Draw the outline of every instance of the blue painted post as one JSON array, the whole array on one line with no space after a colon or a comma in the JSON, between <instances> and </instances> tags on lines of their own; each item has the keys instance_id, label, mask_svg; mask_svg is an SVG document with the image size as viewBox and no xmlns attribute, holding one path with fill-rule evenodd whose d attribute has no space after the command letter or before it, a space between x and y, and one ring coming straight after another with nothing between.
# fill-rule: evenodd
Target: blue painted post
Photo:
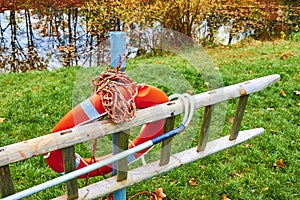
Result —
<instances>
[{"instance_id":1,"label":"blue painted post","mask_svg":"<svg viewBox=\"0 0 300 200\"><path fill-rule=\"evenodd\" d=\"M125 32L111 32L110 35L110 39L111 51L110 56L111 54L111 66L116 68L121 58L125 55L126 51L126 36ZM113 196L114 196L114 200L126 200L126 188L125 188L115 192ZM115 133L114 135L113 133L113 154L115 154L119 152L118 146L119 142L118 141L119 137L119 133ZM113 162L113 175L117 175L117 162ZM125 59L121 66L121 68L125 68L126 64L126 60Z\"/></svg>"},{"instance_id":2,"label":"blue painted post","mask_svg":"<svg viewBox=\"0 0 300 200\"><path fill-rule=\"evenodd\" d=\"M111 65L112 67L116 67L119 62L121 58L126 52L126 36L125 32L111 32L110 35L111 54ZM126 60L122 63L121 67L125 67L126 65Z\"/></svg>"}]
</instances>

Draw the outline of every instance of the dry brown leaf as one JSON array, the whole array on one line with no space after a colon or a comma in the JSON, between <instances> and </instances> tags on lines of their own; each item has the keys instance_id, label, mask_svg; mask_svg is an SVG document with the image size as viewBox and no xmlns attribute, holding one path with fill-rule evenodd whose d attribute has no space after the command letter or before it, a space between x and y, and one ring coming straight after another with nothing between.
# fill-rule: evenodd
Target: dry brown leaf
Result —
<instances>
[{"instance_id":1,"label":"dry brown leaf","mask_svg":"<svg viewBox=\"0 0 300 200\"><path fill-rule=\"evenodd\" d=\"M202 165L199 166L200 169L204 169L206 167Z\"/></svg>"},{"instance_id":2,"label":"dry brown leaf","mask_svg":"<svg viewBox=\"0 0 300 200\"><path fill-rule=\"evenodd\" d=\"M284 90L281 90L280 93L283 97L286 97L287 96Z\"/></svg>"},{"instance_id":3,"label":"dry brown leaf","mask_svg":"<svg viewBox=\"0 0 300 200\"><path fill-rule=\"evenodd\" d=\"M287 54L283 54L280 58L280 60L285 60L289 57L288 56Z\"/></svg>"},{"instance_id":4,"label":"dry brown leaf","mask_svg":"<svg viewBox=\"0 0 300 200\"><path fill-rule=\"evenodd\" d=\"M289 58L290 57L294 56L294 54L292 53L286 53L288 54L283 54L280 58L280 60L285 60Z\"/></svg>"},{"instance_id":5,"label":"dry brown leaf","mask_svg":"<svg viewBox=\"0 0 300 200\"><path fill-rule=\"evenodd\" d=\"M268 111L275 111L275 109L273 108L267 108Z\"/></svg>"},{"instance_id":6,"label":"dry brown leaf","mask_svg":"<svg viewBox=\"0 0 300 200\"><path fill-rule=\"evenodd\" d=\"M0 118L0 123L6 122L4 121L7 119L3 118Z\"/></svg>"},{"instance_id":7,"label":"dry brown leaf","mask_svg":"<svg viewBox=\"0 0 300 200\"><path fill-rule=\"evenodd\" d=\"M234 116L230 116L229 119L229 123L232 124L233 124L235 117Z\"/></svg>"},{"instance_id":8,"label":"dry brown leaf","mask_svg":"<svg viewBox=\"0 0 300 200\"><path fill-rule=\"evenodd\" d=\"M232 200L228 198L226 194L223 194L223 200Z\"/></svg>"},{"instance_id":9,"label":"dry brown leaf","mask_svg":"<svg viewBox=\"0 0 300 200\"><path fill-rule=\"evenodd\" d=\"M241 177L242 175L238 173L232 173L230 174L229 175L229 176L234 177Z\"/></svg>"},{"instance_id":10,"label":"dry brown leaf","mask_svg":"<svg viewBox=\"0 0 300 200\"><path fill-rule=\"evenodd\" d=\"M36 85L34 88L35 91L39 90L39 85Z\"/></svg>"},{"instance_id":11,"label":"dry brown leaf","mask_svg":"<svg viewBox=\"0 0 300 200\"><path fill-rule=\"evenodd\" d=\"M244 147L249 148L253 147L253 144L251 143L246 143L244 146Z\"/></svg>"},{"instance_id":12,"label":"dry brown leaf","mask_svg":"<svg viewBox=\"0 0 300 200\"><path fill-rule=\"evenodd\" d=\"M5 82L4 80L4 84L7 84L5 85L9 84L9 81L6 80Z\"/></svg>"},{"instance_id":13,"label":"dry brown leaf","mask_svg":"<svg viewBox=\"0 0 300 200\"><path fill-rule=\"evenodd\" d=\"M294 93L296 96L300 96L300 91L294 91Z\"/></svg>"},{"instance_id":14,"label":"dry brown leaf","mask_svg":"<svg viewBox=\"0 0 300 200\"><path fill-rule=\"evenodd\" d=\"M279 159L278 162L279 163L274 163L273 166L275 169L280 169L280 168L284 169L285 167L285 163L284 165L283 159Z\"/></svg>"},{"instance_id":15,"label":"dry brown leaf","mask_svg":"<svg viewBox=\"0 0 300 200\"><path fill-rule=\"evenodd\" d=\"M187 90L186 92L191 95L192 95L196 94L191 90Z\"/></svg>"},{"instance_id":16,"label":"dry brown leaf","mask_svg":"<svg viewBox=\"0 0 300 200\"><path fill-rule=\"evenodd\" d=\"M190 186L196 186L197 184L196 180L193 178L192 177L189 181Z\"/></svg>"},{"instance_id":17,"label":"dry brown leaf","mask_svg":"<svg viewBox=\"0 0 300 200\"><path fill-rule=\"evenodd\" d=\"M22 93L20 92L16 92L17 96L21 97L22 95Z\"/></svg>"},{"instance_id":18,"label":"dry brown leaf","mask_svg":"<svg viewBox=\"0 0 300 200\"><path fill-rule=\"evenodd\" d=\"M280 167L281 168L285 168L285 163L284 165L283 159L279 159L278 163Z\"/></svg>"},{"instance_id":19,"label":"dry brown leaf","mask_svg":"<svg viewBox=\"0 0 300 200\"><path fill-rule=\"evenodd\" d=\"M163 188L162 187L160 188L155 189L155 193L157 197L157 200L163 200L161 199L166 198L166 194L163 192Z\"/></svg>"}]
</instances>

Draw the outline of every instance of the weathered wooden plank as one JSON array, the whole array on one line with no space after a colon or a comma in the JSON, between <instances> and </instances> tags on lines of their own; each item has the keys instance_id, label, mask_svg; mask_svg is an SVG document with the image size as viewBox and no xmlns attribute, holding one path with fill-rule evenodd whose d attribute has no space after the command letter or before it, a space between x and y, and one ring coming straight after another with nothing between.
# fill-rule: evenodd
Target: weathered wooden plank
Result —
<instances>
[{"instance_id":1,"label":"weathered wooden plank","mask_svg":"<svg viewBox=\"0 0 300 200\"><path fill-rule=\"evenodd\" d=\"M74 146L72 146L62 149L62 154L64 166L64 172L67 173L71 172L75 170L76 170L75 154L75 150ZM66 185L68 200L78 199L78 185L77 178L75 178L71 180L66 182Z\"/></svg>"},{"instance_id":2,"label":"weathered wooden plank","mask_svg":"<svg viewBox=\"0 0 300 200\"><path fill-rule=\"evenodd\" d=\"M204 115L200 132L200 137L198 141L197 151L203 151L205 149L208 139L208 137L210 129L211 120L213 115L214 105L210 105L205 107Z\"/></svg>"},{"instance_id":3,"label":"weathered wooden plank","mask_svg":"<svg viewBox=\"0 0 300 200\"><path fill-rule=\"evenodd\" d=\"M10 171L9 165L4 166L0 167L0 188L2 196L2 198L10 195L15 193L14 187Z\"/></svg>"},{"instance_id":4,"label":"weathered wooden plank","mask_svg":"<svg viewBox=\"0 0 300 200\"><path fill-rule=\"evenodd\" d=\"M162 144L160 155L160 166L168 164L170 159L171 151L172 138L170 138L163 141ZM171 118L166 119L165 127L164 128L164 132L168 132L174 129L175 117L176 116L169 117Z\"/></svg>"},{"instance_id":5,"label":"weathered wooden plank","mask_svg":"<svg viewBox=\"0 0 300 200\"><path fill-rule=\"evenodd\" d=\"M65 131L59 132L36 138L17 143L2 147L0 147L0 166L2 166L29 158L37 155L42 154L58 149L60 149L110 134L126 130L136 126L177 115L183 112L183 108L182 103L178 100L166 103L141 110L138 111L135 119L129 122L117 125L112 123L110 120L106 120L102 121L75 127L75 128ZM199 94L193 96L195 103L195 109L206 106L219 103L233 98L249 94L261 90L280 79L280 75L272 75L270 76L264 77L214 90Z\"/></svg>"},{"instance_id":6,"label":"weathered wooden plank","mask_svg":"<svg viewBox=\"0 0 300 200\"><path fill-rule=\"evenodd\" d=\"M115 153L119 153L123 151L128 149L128 145L129 137L130 130L126 130L128 131L124 131L117 133L118 140L117 141L117 152ZM119 160L116 165L117 166L116 171L117 169L117 181L122 181L126 179L127 178L128 164L128 159L126 156L126 158Z\"/></svg>"},{"instance_id":7,"label":"weathered wooden plank","mask_svg":"<svg viewBox=\"0 0 300 200\"><path fill-rule=\"evenodd\" d=\"M238 135L238 133L240 129L241 124L244 114L247 103L247 102L249 95L244 95L239 98L239 100L237 108L234 119L229 139L232 140L236 139Z\"/></svg>"},{"instance_id":8,"label":"weathered wooden plank","mask_svg":"<svg viewBox=\"0 0 300 200\"><path fill-rule=\"evenodd\" d=\"M259 128L255 129L243 131L239 132L239 137L235 140L228 140L228 136L223 137L212 141L208 142L205 151L197 152L197 147L189 149L185 151L175 154L171 156L170 161L168 165L161 166L159 165L160 161L157 161L129 171L127 179L121 182L118 182L115 177L110 178L83 188L79 189L79 199L96 199L105 195L121 189L135 184L163 173L173 170L173 169L208 156L244 142L257 136L264 132L264 128ZM54 200L59 200L66 199L66 195L58 197Z\"/></svg>"}]
</instances>

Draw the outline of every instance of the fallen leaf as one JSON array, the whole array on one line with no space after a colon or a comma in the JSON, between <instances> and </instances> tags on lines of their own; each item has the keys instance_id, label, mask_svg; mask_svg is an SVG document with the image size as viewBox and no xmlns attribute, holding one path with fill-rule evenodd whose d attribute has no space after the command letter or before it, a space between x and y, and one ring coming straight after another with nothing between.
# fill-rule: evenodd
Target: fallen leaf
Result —
<instances>
[{"instance_id":1,"label":"fallen leaf","mask_svg":"<svg viewBox=\"0 0 300 200\"><path fill-rule=\"evenodd\" d=\"M204 169L206 167L202 165L199 166L200 169Z\"/></svg>"},{"instance_id":2,"label":"fallen leaf","mask_svg":"<svg viewBox=\"0 0 300 200\"><path fill-rule=\"evenodd\" d=\"M22 93L20 92L16 92L17 96L21 97L22 95Z\"/></svg>"},{"instance_id":3,"label":"fallen leaf","mask_svg":"<svg viewBox=\"0 0 300 200\"><path fill-rule=\"evenodd\" d=\"M157 61L156 64L160 65L162 63L159 61Z\"/></svg>"},{"instance_id":4,"label":"fallen leaf","mask_svg":"<svg viewBox=\"0 0 300 200\"><path fill-rule=\"evenodd\" d=\"M284 169L285 167L285 163L284 165L283 159L279 159L278 162L279 163L274 163L273 166L275 169L280 169L280 168Z\"/></svg>"},{"instance_id":5,"label":"fallen leaf","mask_svg":"<svg viewBox=\"0 0 300 200\"><path fill-rule=\"evenodd\" d=\"M296 96L300 96L300 91L294 91L294 93Z\"/></svg>"},{"instance_id":6,"label":"fallen leaf","mask_svg":"<svg viewBox=\"0 0 300 200\"><path fill-rule=\"evenodd\" d=\"M197 184L196 180L193 178L192 177L189 181L190 186L196 186Z\"/></svg>"},{"instance_id":7,"label":"fallen leaf","mask_svg":"<svg viewBox=\"0 0 300 200\"><path fill-rule=\"evenodd\" d=\"M280 58L280 60L285 60L289 57L288 56L287 54L283 54Z\"/></svg>"},{"instance_id":8,"label":"fallen leaf","mask_svg":"<svg viewBox=\"0 0 300 200\"><path fill-rule=\"evenodd\" d=\"M228 198L226 194L223 194L223 200L232 200Z\"/></svg>"},{"instance_id":9,"label":"fallen leaf","mask_svg":"<svg viewBox=\"0 0 300 200\"><path fill-rule=\"evenodd\" d=\"M36 85L34 88L35 91L39 90L39 85Z\"/></svg>"},{"instance_id":10,"label":"fallen leaf","mask_svg":"<svg viewBox=\"0 0 300 200\"><path fill-rule=\"evenodd\" d=\"M4 84L7 84L5 85L9 84L9 81L6 80L5 82L4 80Z\"/></svg>"},{"instance_id":11,"label":"fallen leaf","mask_svg":"<svg viewBox=\"0 0 300 200\"><path fill-rule=\"evenodd\" d=\"M280 167L281 168L285 168L285 163L284 165L283 159L279 159L278 163Z\"/></svg>"},{"instance_id":12,"label":"fallen leaf","mask_svg":"<svg viewBox=\"0 0 300 200\"><path fill-rule=\"evenodd\" d=\"M280 58L280 60L285 60L289 58L290 57L294 56L294 54L292 53L286 53L288 54L283 54Z\"/></svg>"},{"instance_id":13,"label":"fallen leaf","mask_svg":"<svg viewBox=\"0 0 300 200\"><path fill-rule=\"evenodd\" d=\"M263 191L265 191L269 190L269 187L267 185L264 189L263 187Z\"/></svg>"},{"instance_id":14,"label":"fallen leaf","mask_svg":"<svg viewBox=\"0 0 300 200\"><path fill-rule=\"evenodd\" d=\"M286 97L287 96L284 90L281 90L280 93L283 97Z\"/></svg>"},{"instance_id":15,"label":"fallen leaf","mask_svg":"<svg viewBox=\"0 0 300 200\"><path fill-rule=\"evenodd\" d=\"M267 108L268 111L275 111L275 109L273 108Z\"/></svg>"},{"instance_id":16,"label":"fallen leaf","mask_svg":"<svg viewBox=\"0 0 300 200\"><path fill-rule=\"evenodd\" d=\"M194 95L194 92L191 90L187 90L186 92L191 95Z\"/></svg>"},{"instance_id":17,"label":"fallen leaf","mask_svg":"<svg viewBox=\"0 0 300 200\"><path fill-rule=\"evenodd\" d=\"M215 66L214 69L216 70L220 70L219 66Z\"/></svg>"},{"instance_id":18,"label":"fallen leaf","mask_svg":"<svg viewBox=\"0 0 300 200\"><path fill-rule=\"evenodd\" d=\"M235 176L240 177L242 176L242 175L238 173L233 173L229 174L229 176L233 177L237 177Z\"/></svg>"},{"instance_id":19,"label":"fallen leaf","mask_svg":"<svg viewBox=\"0 0 300 200\"><path fill-rule=\"evenodd\" d=\"M0 123L6 122L4 121L7 119L3 118L0 118Z\"/></svg>"},{"instance_id":20,"label":"fallen leaf","mask_svg":"<svg viewBox=\"0 0 300 200\"><path fill-rule=\"evenodd\" d=\"M113 194L109 194L107 198L104 200L113 200L114 196L113 198Z\"/></svg>"},{"instance_id":21,"label":"fallen leaf","mask_svg":"<svg viewBox=\"0 0 300 200\"><path fill-rule=\"evenodd\" d=\"M161 199L166 198L166 194L163 192L163 188L157 188L156 190L155 188L155 193L157 197L157 200L163 200Z\"/></svg>"},{"instance_id":22,"label":"fallen leaf","mask_svg":"<svg viewBox=\"0 0 300 200\"><path fill-rule=\"evenodd\" d=\"M232 124L233 124L235 117L234 116L230 116L229 119L229 123Z\"/></svg>"},{"instance_id":23,"label":"fallen leaf","mask_svg":"<svg viewBox=\"0 0 300 200\"><path fill-rule=\"evenodd\" d=\"M244 146L244 147L249 148L253 147L253 144L251 143L246 143Z\"/></svg>"}]
</instances>

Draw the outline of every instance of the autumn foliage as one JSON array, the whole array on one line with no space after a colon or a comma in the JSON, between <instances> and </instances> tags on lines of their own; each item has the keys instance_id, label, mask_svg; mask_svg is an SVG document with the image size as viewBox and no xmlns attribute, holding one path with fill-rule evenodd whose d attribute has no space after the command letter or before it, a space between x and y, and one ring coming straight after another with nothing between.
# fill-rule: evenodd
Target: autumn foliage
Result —
<instances>
[{"instance_id":1,"label":"autumn foliage","mask_svg":"<svg viewBox=\"0 0 300 200\"><path fill-rule=\"evenodd\" d=\"M280 0L211 0L207 1L195 0L123 0L59 0L11 0L0 0L0 12L6 11L6 15L9 20L8 27L0 27L1 34L10 31L11 41L0 43L0 51L6 51L6 55L0 58L0 68L7 68L11 71L26 71L30 69L47 69L46 62L39 55L34 42L34 34L38 33L43 37L49 37L49 41L55 41L54 49L59 51L59 56L64 66L78 65L79 56L86 57L107 38L110 31L128 31L143 27L161 27L181 33L191 38L197 43L206 44L214 43L219 28L223 26L229 26L229 45L235 35L253 30L255 39L264 40L272 40L278 38L287 38L292 32L299 31L300 13L300 2L296 1ZM25 11L26 35L27 47L19 47L18 36L20 19L17 15L21 10ZM79 38L78 24L84 24L84 34ZM30 19L35 15L41 20L33 25ZM199 33L205 26L209 29L205 35L200 37ZM78 46L79 39L86 41L84 45ZM11 53L7 56L8 48ZM98 65L102 58L99 57Z\"/></svg>"},{"instance_id":2,"label":"autumn foliage","mask_svg":"<svg viewBox=\"0 0 300 200\"><path fill-rule=\"evenodd\" d=\"M67 7L76 7L81 6L83 5L85 1L83 0L58 0L60 1L54 0L38 0L40 1L32 0L0 0L0 11L9 10L13 9L18 10L27 8L32 9L38 9L36 8L42 9L46 7L60 8Z\"/></svg>"}]
</instances>

